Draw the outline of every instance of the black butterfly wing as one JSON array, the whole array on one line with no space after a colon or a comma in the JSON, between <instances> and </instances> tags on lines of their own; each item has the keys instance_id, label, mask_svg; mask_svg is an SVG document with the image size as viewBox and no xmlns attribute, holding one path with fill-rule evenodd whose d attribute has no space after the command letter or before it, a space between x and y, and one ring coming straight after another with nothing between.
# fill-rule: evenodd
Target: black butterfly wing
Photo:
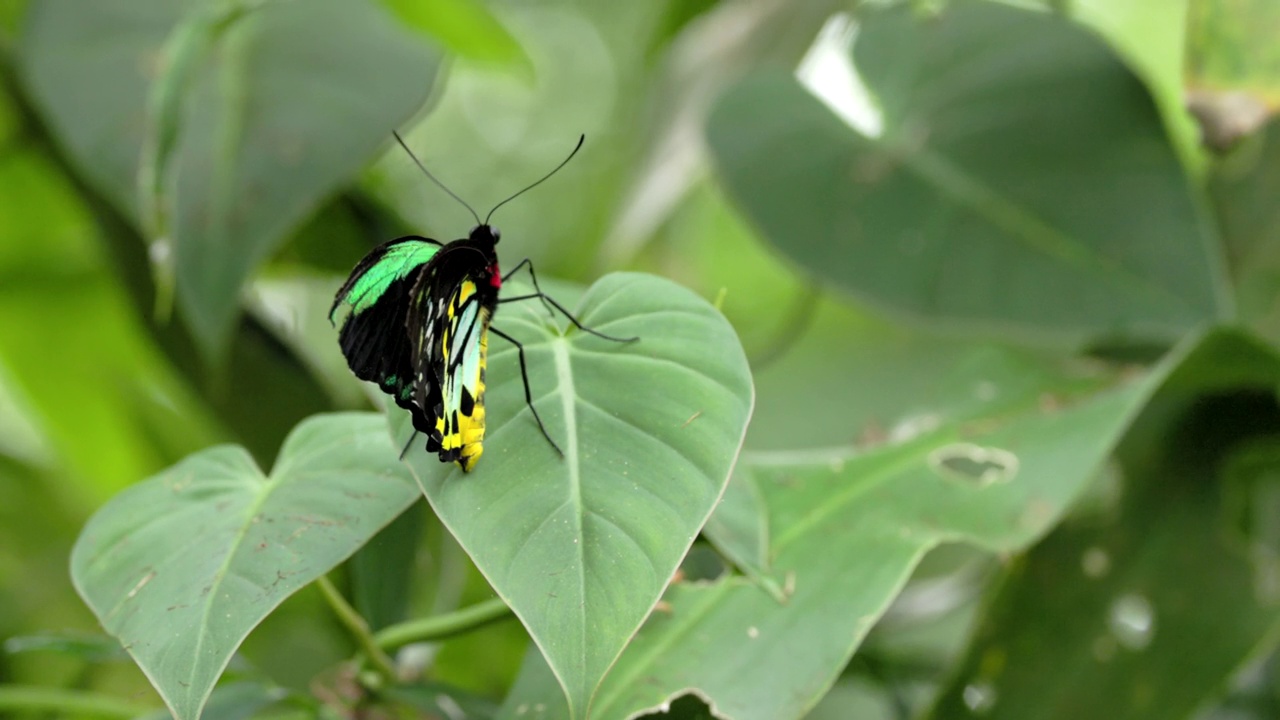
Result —
<instances>
[{"instance_id":1,"label":"black butterfly wing","mask_svg":"<svg viewBox=\"0 0 1280 720\"><path fill-rule=\"evenodd\" d=\"M330 311L330 321L339 324L339 343L351 370L360 379L377 383L379 388L391 396L397 405L410 411L415 429L425 433L434 426L424 407L416 402L414 391L414 342L406 330L414 286L441 249L439 241L410 236L388 242L371 251L356 267L337 293Z\"/></svg>"},{"instance_id":2,"label":"black butterfly wing","mask_svg":"<svg viewBox=\"0 0 1280 720\"><path fill-rule=\"evenodd\" d=\"M425 409L426 419L434 425L427 432L427 451L438 453L441 462L455 461L468 472L481 455L485 424L483 397L485 368L487 357L487 330L497 293L488 284L487 266L490 260L472 248L459 247L452 250L448 248L425 270L413 292L408 321L410 333L415 339L413 357L415 364L415 402Z\"/></svg>"},{"instance_id":3,"label":"black butterfly wing","mask_svg":"<svg viewBox=\"0 0 1280 720\"><path fill-rule=\"evenodd\" d=\"M439 266L434 264L422 270L409 294L409 304L406 316L405 333L410 345L409 354L412 380L411 397L414 404L423 410L425 427L414 427L427 436L427 452L440 451L442 435L436 423L442 407L441 391L439 382L441 349L439 340L441 331L440 317L443 312L443 301L441 294Z\"/></svg>"}]
</instances>

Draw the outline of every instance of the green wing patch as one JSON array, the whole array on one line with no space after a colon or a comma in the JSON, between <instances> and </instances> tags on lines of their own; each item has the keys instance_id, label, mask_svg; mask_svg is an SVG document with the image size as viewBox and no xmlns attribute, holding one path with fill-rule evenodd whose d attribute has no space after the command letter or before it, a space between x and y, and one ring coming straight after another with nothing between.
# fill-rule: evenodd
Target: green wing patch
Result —
<instances>
[{"instance_id":1,"label":"green wing patch","mask_svg":"<svg viewBox=\"0 0 1280 720\"><path fill-rule=\"evenodd\" d=\"M416 427L430 427L421 407L415 406L413 399L413 365L410 359L410 338L405 327L413 287L421 271L442 248L437 241L414 236L392 240L378 247L360 262L337 293L330 311L330 321L339 326L339 342L351 370L360 379L377 383L382 391L390 394L398 406L410 410Z\"/></svg>"}]
</instances>

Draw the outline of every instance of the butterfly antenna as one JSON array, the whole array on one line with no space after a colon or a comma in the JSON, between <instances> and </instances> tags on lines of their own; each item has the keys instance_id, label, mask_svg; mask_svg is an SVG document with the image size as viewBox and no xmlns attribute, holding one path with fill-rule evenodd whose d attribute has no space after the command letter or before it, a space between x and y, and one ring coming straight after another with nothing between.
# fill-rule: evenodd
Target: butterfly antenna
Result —
<instances>
[{"instance_id":1,"label":"butterfly antenna","mask_svg":"<svg viewBox=\"0 0 1280 720\"><path fill-rule=\"evenodd\" d=\"M487 215L483 224L487 225L494 212L503 205L519 196L550 178L572 159L583 145L586 136L583 133L580 137L575 147L563 161L543 177L510 196L493 207Z\"/></svg>"},{"instance_id":2,"label":"butterfly antenna","mask_svg":"<svg viewBox=\"0 0 1280 720\"><path fill-rule=\"evenodd\" d=\"M426 176L450 196L464 206L471 213L478 224L481 224L478 216L474 209L460 197L453 192L426 169L422 162L417 158L400 136L397 131L393 131L393 135L402 147Z\"/></svg>"}]
</instances>

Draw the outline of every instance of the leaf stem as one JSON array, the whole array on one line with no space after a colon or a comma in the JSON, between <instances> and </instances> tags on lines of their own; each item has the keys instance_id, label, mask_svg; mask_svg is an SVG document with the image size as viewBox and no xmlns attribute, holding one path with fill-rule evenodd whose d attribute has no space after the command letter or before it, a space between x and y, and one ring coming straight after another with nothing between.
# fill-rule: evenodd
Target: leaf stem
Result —
<instances>
[{"instance_id":1,"label":"leaf stem","mask_svg":"<svg viewBox=\"0 0 1280 720\"><path fill-rule=\"evenodd\" d=\"M375 640L365 619L348 603L326 575L321 575L316 582L322 594L341 623L346 627L368 658L386 678L394 680L397 675L393 661Z\"/></svg>"},{"instance_id":2,"label":"leaf stem","mask_svg":"<svg viewBox=\"0 0 1280 720\"><path fill-rule=\"evenodd\" d=\"M405 622L389 626L372 637L377 646L385 650L392 650L412 642L439 640L469 631L511 616L511 611L501 598L493 598L453 612Z\"/></svg>"},{"instance_id":3,"label":"leaf stem","mask_svg":"<svg viewBox=\"0 0 1280 720\"><path fill-rule=\"evenodd\" d=\"M43 713L53 713L77 716L109 718L132 718L157 710L157 707L131 703L105 694L60 688L9 685L0 687L0 714Z\"/></svg>"}]
</instances>

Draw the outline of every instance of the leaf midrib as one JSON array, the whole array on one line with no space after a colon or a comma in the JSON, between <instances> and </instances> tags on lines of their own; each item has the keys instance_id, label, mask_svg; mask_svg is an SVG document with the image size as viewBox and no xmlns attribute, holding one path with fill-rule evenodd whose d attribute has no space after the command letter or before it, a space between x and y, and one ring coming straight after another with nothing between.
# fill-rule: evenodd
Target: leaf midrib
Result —
<instances>
[{"instance_id":1,"label":"leaf midrib","mask_svg":"<svg viewBox=\"0 0 1280 720\"><path fill-rule=\"evenodd\" d=\"M281 483L285 473L275 471L270 475L263 475L259 467L253 466L257 479L263 481L256 497L243 514L245 520L235 534L221 565L218 569L203 606L195 644L192 650L192 660L185 687L195 687L195 676L201 667L201 652L205 639L209 634L209 620L213 606L217 600L218 590L221 586L252 524L252 518L261 511L275 487ZM205 697L211 691L211 687L205 690Z\"/></svg>"},{"instance_id":2,"label":"leaf midrib","mask_svg":"<svg viewBox=\"0 0 1280 720\"><path fill-rule=\"evenodd\" d=\"M581 481L576 422L576 392L567 340L562 337L551 340L551 346L557 374L566 433L565 460L568 466L568 489L577 539L578 601L581 612L577 613L578 626L578 656L585 663L587 658L585 581L586 547L583 520L585 511L582 500ZM583 688L568 688L563 678L559 679L567 692L571 716L576 716L576 711L574 694ZM555 674L560 677L560 670L550 663Z\"/></svg>"},{"instance_id":3,"label":"leaf midrib","mask_svg":"<svg viewBox=\"0 0 1280 720\"><path fill-rule=\"evenodd\" d=\"M955 200L994 226L1003 230L1018 244L1064 264L1099 273L1113 278L1121 286L1131 285L1139 288L1148 296L1164 304L1171 304L1176 307L1188 307L1185 298L1139 274L1119 262L1101 255L1074 236L1058 229L1034 213L1024 209L1004 194L956 164L936 150L916 144L904 145L904 141L887 136L880 138L866 138L899 159L903 166L922 181L942 194Z\"/></svg>"}]
</instances>

